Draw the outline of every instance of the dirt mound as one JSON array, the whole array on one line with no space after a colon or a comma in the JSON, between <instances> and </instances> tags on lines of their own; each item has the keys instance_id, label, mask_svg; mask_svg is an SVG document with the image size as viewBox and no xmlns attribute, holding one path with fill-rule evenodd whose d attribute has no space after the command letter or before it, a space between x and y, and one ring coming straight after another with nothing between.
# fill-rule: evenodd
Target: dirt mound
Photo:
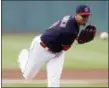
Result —
<instances>
[{"instance_id":1,"label":"dirt mound","mask_svg":"<svg viewBox=\"0 0 109 88\"><path fill-rule=\"evenodd\" d=\"M62 73L61 79L108 79L108 70L66 70L64 69ZM2 69L2 79L11 79L9 80L14 79L23 79L20 69ZM44 71L40 71L36 76L34 79L46 79L47 77L46 76L46 72Z\"/></svg>"}]
</instances>

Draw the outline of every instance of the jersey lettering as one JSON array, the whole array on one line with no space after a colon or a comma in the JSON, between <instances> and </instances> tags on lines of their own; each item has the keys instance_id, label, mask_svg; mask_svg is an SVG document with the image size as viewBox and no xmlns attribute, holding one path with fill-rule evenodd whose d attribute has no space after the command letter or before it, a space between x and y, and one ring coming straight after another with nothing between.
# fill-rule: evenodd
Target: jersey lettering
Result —
<instances>
[{"instance_id":1,"label":"jersey lettering","mask_svg":"<svg viewBox=\"0 0 109 88\"><path fill-rule=\"evenodd\" d=\"M64 17L63 17L62 21L61 19L60 27L66 27L66 25L70 17L71 16L66 16Z\"/></svg>"}]
</instances>

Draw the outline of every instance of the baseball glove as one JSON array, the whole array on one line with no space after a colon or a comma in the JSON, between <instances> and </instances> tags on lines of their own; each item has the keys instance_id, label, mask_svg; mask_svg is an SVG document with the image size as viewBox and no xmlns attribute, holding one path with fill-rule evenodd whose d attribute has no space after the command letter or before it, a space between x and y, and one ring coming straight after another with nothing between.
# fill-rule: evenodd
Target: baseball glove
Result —
<instances>
[{"instance_id":1,"label":"baseball glove","mask_svg":"<svg viewBox=\"0 0 109 88\"><path fill-rule=\"evenodd\" d=\"M79 44L83 44L89 42L94 39L96 32L96 27L91 25L87 25L89 26L85 26L87 27L81 31L77 39L77 40Z\"/></svg>"}]
</instances>

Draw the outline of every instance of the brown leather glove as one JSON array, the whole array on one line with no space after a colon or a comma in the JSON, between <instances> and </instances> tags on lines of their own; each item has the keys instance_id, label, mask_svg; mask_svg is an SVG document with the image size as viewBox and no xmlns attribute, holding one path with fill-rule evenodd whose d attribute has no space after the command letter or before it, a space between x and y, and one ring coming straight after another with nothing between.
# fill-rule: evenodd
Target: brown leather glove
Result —
<instances>
[{"instance_id":1,"label":"brown leather glove","mask_svg":"<svg viewBox=\"0 0 109 88\"><path fill-rule=\"evenodd\" d=\"M85 26L87 27L81 31L77 39L77 41L79 44L83 44L89 42L94 39L96 32L96 27L91 25L87 25L89 26Z\"/></svg>"}]
</instances>

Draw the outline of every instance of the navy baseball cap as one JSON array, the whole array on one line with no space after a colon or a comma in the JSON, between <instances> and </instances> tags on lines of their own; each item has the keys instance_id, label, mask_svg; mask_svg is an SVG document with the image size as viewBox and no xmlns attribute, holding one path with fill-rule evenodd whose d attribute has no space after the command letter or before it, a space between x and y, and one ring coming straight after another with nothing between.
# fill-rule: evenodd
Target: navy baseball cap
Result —
<instances>
[{"instance_id":1,"label":"navy baseball cap","mask_svg":"<svg viewBox=\"0 0 109 88\"><path fill-rule=\"evenodd\" d=\"M81 15L90 15L91 13L90 12L90 8L86 5L79 5L76 9L76 13L80 14Z\"/></svg>"}]
</instances>

